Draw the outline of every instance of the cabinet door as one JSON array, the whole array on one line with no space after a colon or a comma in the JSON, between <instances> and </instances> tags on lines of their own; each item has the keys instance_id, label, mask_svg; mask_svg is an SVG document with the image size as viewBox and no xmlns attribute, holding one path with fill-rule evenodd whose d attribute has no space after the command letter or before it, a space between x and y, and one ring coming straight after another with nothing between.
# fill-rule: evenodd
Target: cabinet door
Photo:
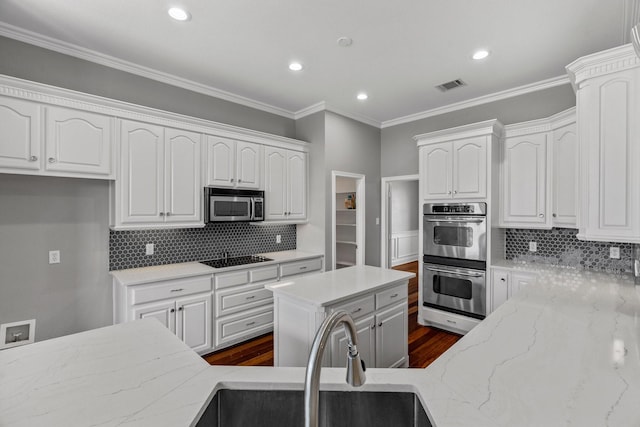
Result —
<instances>
[{"instance_id":1,"label":"cabinet door","mask_svg":"<svg viewBox=\"0 0 640 427\"><path fill-rule=\"evenodd\" d=\"M212 326L211 295L209 294L183 298L176 300L177 319L176 328L176 334L191 348L197 352L204 352L210 349L212 345Z\"/></svg>"},{"instance_id":2,"label":"cabinet door","mask_svg":"<svg viewBox=\"0 0 640 427\"><path fill-rule=\"evenodd\" d=\"M517 293L522 289L528 285L536 283L538 277L534 274L526 273L517 273L515 272L511 274L511 289L509 297L511 297Z\"/></svg>"},{"instance_id":3,"label":"cabinet door","mask_svg":"<svg viewBox=\"0 0 640 427\"><path fill-rule=\"evenodd\" d=\"M49 171L77 173L90 176L95 175L107 178L112 176L112 117L58 107L46 107L46 150L45 169Z\"/></svg>"},{"instance_id":4,"label":"cabinet door","mask_svg":"<svg viewBox=\"0 0 640 427\"><path fill-rule=\"evenodd\" d=\"M437 144L428 145L421 148L423 178L422 176L423 186L423 192L422 196L424 200L450 199L452 196L452 185L451 181L452 175L451 142L446 142Z\"/></svg>"},{"instance_id":5,"label":"cabinet door","mask_svg":"<svg viewBox=\"0 0 640 427\"><path fill-rule=\"evenodd\" d=\"M553 225L562 227L577 228L578 187L578 175L579 159L578 144L576 130L576 123L572 124L553 130L553 210Z\"/></svg>"},{"instance_id":6,"label":"cabinet door","mask_svg":"<svg viewBox=\"0 0 640 427\"><path fill-rule=\"evenodd\" d=\"M290 151L287 154L287 170L288 174L287 179L288 206L287 213L287 219L306 219L306 208L307 202L306 198L307 190L307 168L306 153Z\"/></svg>"},{"instance_id":7,"label":"cabinet door","mask_svg":"<svg viewBox=\"0 0 640 427\"><path fill-rule=\"evenodd\" d=\"M211 136L207 136L206 172L206 185L218 187L233 187L235 183L235 141L224 138Z\"/></svg>"},{"instance_id":8,"label":"cabinet door","mask_svg":"<svg viewBox=\"0 0 640 427\"><path fill-rule=\"evenodd\" d=\"M200 180L200 148L201 134L182 130L166 128L165 133L165 145L166 149L165 160L165 205L164 209L166 222L181 223L202 223L201 202L203 196Z\"/></svg>"},{"instance_id":9,"label":"cabinet door","mask_svg":"<svg viewBox=\"0 0 640 427\"><path fill-rule=\"evenodd\" d=\"M587 240L630 242L640 242L640 127L640 67L630 69L593 79L578 92L578 103L579 125L582 165L581 179L587 184L580 192L586 195L580 216L580 236Z\"/></svg>"},{"instance_id":10,"label":"cabinet door","mask_svg":"<svg viewBox=\"0 0 640 427\"><path fill-rule=\"evenodd\" d=\"M119 182L120 190L119 199L121 223L162 223L164 212L164 151L163 128L148 124L123 120L121 124L120 135L120 154L121 158Z\"/></svg>"},{"instance_id":11,"label":"cabinet door","mask_svg":"<svg viewBox=\"0 0 640 427\"><path fill-rule=\"evenodd\" d=\"M159 321L166 327L174 333L176 333L175 322L176 317L175 314L175 302L174 300L157 303L148 304L134 308L132 317L137 320L151 317L155 318Z\"/></svg>"},{"instance_id":12,"label":"cabinet door","mask_svg":"<svg viewBox=\"0 0 640 427\"><path fill-rule=\"evenodd\" d=\"M286 180L287 152L286 150L270 147L265 147L265 220L283 220L287 211L287 185Z\"/></svg>"},{"instance_id":13,"label":"cabinet door","mask_svg":"<svg viewBox=\"0 0 640 427\"><path fill-rule=\"evenodd\" d=\"M510 276L508 271L498 270L493 270L492 274L491 289L491 310L494 311L501 305L508 300L509 296L509 288Z\"/></svg>"},{"instance_id":14,"label":"cabinet door","mask_svg":"<svg viewBox=\"0 0 640 427\"><path fill-rule=\"evenodd\" d=\"M381 368L388 368L404 366L408 365L408 332L407 305L405 304L395 306L381 312L375 316L376 320L376 367Z\"/></svg>"},{"instance_id":15,"label":"cabinet door","mask_svg":"<svg viewBox=\"0 0 640 427\"><path fill-rule=\"evenodd\" d=\"M513 137L506 139L503 147L502 184L503 195L500 199L502 203L502 225L515 227L550 228L550 221L547 214L547 159L547 133L540 133L531 135Z\"/></svg>"},{"instance_id":16,"label":"cabinet door","mask_svg":"<svg viewBox=\"0 0 640 427\"><path fill-rule=\"evenodd\" d=\"M477 137L477 138L455 141L452 146L453 166L453 198L486 198L487 174L487 143L485 137Z\"/></svg>"},{"instance_id":17,"label":"cabinet door","mask_svg":"<svg viewBox=\"0 0 640 427\"><path fill-rule=\"evenodd\" d=\"M358 342L357 347L361 358L365 363L365 367L376 367L375 360L375 320L373 314L357 321L356 324ZM348 340L343 327L335 330L331 336L331 367L346 367L347 353L347 346Z\"/></svg>"},{"instance_id":18,"label":"cabinet door","mask_svg":"<svg viewBox=\"0 0 640 427\"><path fill-rule=\"evenodd\" d=\"M236 142L236 184L238 188L256 189L260 189L260 166L262 158L262 147L258 144L240 141Z\"/></svg>"},{"instance_id":19,"label":"cabinet door","mask_svg":"<svg viewBox=\"0 0 640 427\"><path fill-rule=\"evenodd\" d=\"M40 152L41 143L40 132L40 107L36 104L10 98L0 97L0 168L9 168L27 171L38 171L41 165Z\"/></svg>"}]
</instances>

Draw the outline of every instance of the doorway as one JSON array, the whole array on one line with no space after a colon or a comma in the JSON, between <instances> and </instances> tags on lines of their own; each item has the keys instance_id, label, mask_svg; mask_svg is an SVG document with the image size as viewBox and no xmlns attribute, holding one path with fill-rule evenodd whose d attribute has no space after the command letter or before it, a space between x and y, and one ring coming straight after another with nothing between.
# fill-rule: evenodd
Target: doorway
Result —
<instances>
[{"instance_id":1,"label":"doorway","mask_svg":"<svg viewBox=\"0 0 640 427\"><path fill-rule=\"evenodd\" d=\"M381 199L382 203L381 212L381 267L390 268L394 266L418 260L419 242L419 221L421 217L418 189L418 175L399 176L382 178L381 186L382 192Z\"/></svg>"},{"instance_id":2,"label":"doorway","mask_svg":"<svg viewBox=\"0 0 640 427\"><path fill-rule=\"evenodd\" d=\"M365 176L348 172L332 171L332 242L333 254L332 261L334 270L355 265L364 265L365 241L364 229L365 225Z\"/></svg>"}]
</instances>

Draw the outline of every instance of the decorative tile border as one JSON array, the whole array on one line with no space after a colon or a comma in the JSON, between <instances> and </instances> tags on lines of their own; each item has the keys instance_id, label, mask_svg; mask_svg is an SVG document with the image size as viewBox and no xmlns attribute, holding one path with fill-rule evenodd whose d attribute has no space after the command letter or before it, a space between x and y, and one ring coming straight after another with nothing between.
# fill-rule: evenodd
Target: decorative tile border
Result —
<instances>
[{"instance_id":1,"label":"decorative tile border","mask_svg":"<svg viewBox=\"0 0 640 427\"><path fill-rule=\"evenodd\" d=\"M219 258L224 251L228 252L230 257L296 249L296 225L253 225L246 223L219 223L207 224L204 228L162 229L127 231L110 231L109 252L109 270L117 270L156 265L205 260ZM154 255L149 256L145 255L145 247L147 243L155 243ZM276 243L277 234L281 235L281 244Z\"/></svg>"},{"instance_id":2,"label":"decorative tile border","mask_svg":"<svg viewBox=\"0 0 640 427\"><path fill-rule=\"evenodd\" d=\"M631 272L632 262L633 244L586 241L578 240L576 236L578 229L554 228L550 230L512 229L506 229L506 259L520 261L535 262L547 264L572 266L585 269L615 273L624 273ZM620 247L620 259L611 259L608 254L611 246ZM535 241L537 245L537 252L529 252L529 241Z\"/></svg>"}]
</instances>

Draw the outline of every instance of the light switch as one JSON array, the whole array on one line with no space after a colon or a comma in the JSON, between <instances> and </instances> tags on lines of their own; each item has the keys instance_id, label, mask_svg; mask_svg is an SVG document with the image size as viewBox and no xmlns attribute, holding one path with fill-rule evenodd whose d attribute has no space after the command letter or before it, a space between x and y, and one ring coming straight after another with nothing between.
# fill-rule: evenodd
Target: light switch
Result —
<instances>
[{"instance_id":1,"label":"light switch","mask_svg":"<svg viewBox=\"0 0 640 427\"><path fill-rule=\"evenodd\" d=\"M276 243L279 244L281 243L281 235L277 234L279 235L276 235Z\"/></svg>"},{"instance_id":2,"label":"light switch","mask_svg":"<svg viewBox=\"0 0 640 427\"><path fill-rule=\"evenodd\" d=\"M530 242L529 243L529 251L532 252L537 252L537 242L533 241L532 241Z\"/></svg>"},{"instance_id":3,"label":"light switch","mask_svg":"<svg viewBox=\"0 0 640 427\"><path fill-rule=\"evenodd\" d=\"M610 258L613 259L620 259L620 248L618 247L610 247Z\"/></svg>"},{"instance_id":4,"label":"light switch","mask_svg":"<svg viewBox=\"0 0 640 427\"><path fill-rule=\"evenodd\" d=\"M147 256L152 255L154 255L154 245L153 243L150 243L146 244L146 254Z\"/></svg>"},{"instance_id":5,"label":"light switch","mask_svg":"<svg viewBox=\"0 0 640 427\"><path fill-rule=\"evenodd\" d=\"M54 251L49 251L49 264L56 264L60 263L60 251L58 250L52 250Z\"/></svg>"}]
</instances>

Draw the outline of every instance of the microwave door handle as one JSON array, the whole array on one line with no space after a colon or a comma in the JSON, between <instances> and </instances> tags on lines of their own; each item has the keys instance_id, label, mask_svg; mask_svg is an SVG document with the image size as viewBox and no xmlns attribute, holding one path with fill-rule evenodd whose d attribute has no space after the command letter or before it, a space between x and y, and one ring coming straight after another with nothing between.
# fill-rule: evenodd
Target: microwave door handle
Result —
<instances>
[{"instance_id":1,"label":"microwave door handle","mask_svg":"<svg viewBox=\"0 0 640 427\"><path fill-rule=\"evenodd\" d=\"M474 273L465 273L457 271L450 270L440 269L429 267L424 267L428 270L442 273L453 274L464 276L474 277L475 278L482 277L482 274Z\"/></svg>"}]
</instances>

